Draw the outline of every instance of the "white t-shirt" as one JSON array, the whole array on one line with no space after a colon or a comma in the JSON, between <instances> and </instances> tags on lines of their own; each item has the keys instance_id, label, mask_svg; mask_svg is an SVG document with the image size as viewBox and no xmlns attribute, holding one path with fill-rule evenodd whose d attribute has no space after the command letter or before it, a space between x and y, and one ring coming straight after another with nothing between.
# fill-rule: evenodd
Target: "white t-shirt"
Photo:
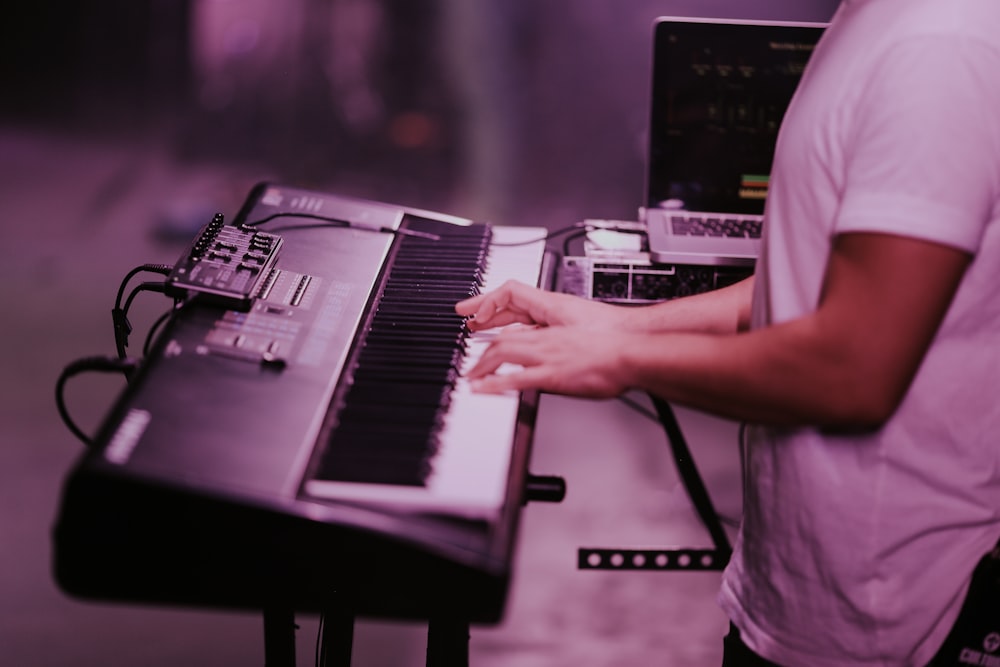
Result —
<instances>
[{"instance_id":1,"label":"white t-shirt","mask_svg":"<svg viewBox=\"0 0 1000 667\"><path fill-rule=\"evenodd\" d=\"M753 326L792 320L815 310L833 236L843 232L874 231L920 238L966 250L975 256L934 343L896 414L880 431L860 436L840 437L812 429L752 428L748 452L744 520L731 563L724 574L719 602L753 650L780 665L809 667L925 664L936 652L955 619L975 563L1000 537L1000 7L999 0L845 0L812 58L780 133L767 205L764 250L758 263Z\"/></svg>"}]
</instances>

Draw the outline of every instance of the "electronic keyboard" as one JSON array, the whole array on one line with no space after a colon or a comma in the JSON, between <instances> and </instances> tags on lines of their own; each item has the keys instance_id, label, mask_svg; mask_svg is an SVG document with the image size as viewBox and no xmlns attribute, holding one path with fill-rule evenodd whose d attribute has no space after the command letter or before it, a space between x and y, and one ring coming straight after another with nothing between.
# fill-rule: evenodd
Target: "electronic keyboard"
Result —
<instances>
[{"instance_id":1,"label":"electronic keyboard","mask_svg":"<svg viewBox=\"0 0 1000 667\"><path fill-rule=\"evenodd\" d=\"M257 609L343 610L352 615L410 618L456 617L474 623L498 622L504 611L520 512L531 476L527 473L537 393L483 395L471 393L462 373L482 353L491 333L471 333L454 311L455 302L513 279L548 288L553 280L541 228L491 226L428 211L272 184L260 184L231 222L218 216L198 234L167 279L165 292L178 301L175 311L102 424L94 443L66 478L54 532L54 570L64 591L85 599Z\"/></svg>"}]
</instances>

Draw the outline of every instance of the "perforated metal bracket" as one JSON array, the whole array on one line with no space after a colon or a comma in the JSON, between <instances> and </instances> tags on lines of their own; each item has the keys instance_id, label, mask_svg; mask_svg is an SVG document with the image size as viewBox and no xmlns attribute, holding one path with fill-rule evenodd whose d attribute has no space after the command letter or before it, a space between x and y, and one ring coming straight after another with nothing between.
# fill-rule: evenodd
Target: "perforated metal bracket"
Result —
<instances>
[{"instance_id":1,"label":"perforated metal bracket","mask_svg":"<svg viewBox=\"0 0 1000 667\"><path fill-rule=\"evenodd\" d=\"M581 548L578 552L578 570L630 570L661 571L718 571L724 569L729 559L729 553L714 549L639 549Z\"/></svg>"}]
</instances>

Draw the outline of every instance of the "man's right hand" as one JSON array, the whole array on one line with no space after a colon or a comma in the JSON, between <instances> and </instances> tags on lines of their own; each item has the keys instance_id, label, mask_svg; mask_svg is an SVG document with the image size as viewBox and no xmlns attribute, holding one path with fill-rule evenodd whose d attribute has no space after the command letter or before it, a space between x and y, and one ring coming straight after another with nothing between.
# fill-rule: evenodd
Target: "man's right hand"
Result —
<instances>
[{"instance_id":1,"label":"man's right hand","mask_svg":"<svg viewBox=\"0 0 1000 667\"><path fill-rule=\"evenodd\" d=\"M626 309L572 295L547 291L511 280L495 290L456 303L455 309L458 314L469 318L468 325L471 330L476 331L518 323L537 326L579 326L591 328L607 328L619 323Z\"/></svg>"}]
</instances>

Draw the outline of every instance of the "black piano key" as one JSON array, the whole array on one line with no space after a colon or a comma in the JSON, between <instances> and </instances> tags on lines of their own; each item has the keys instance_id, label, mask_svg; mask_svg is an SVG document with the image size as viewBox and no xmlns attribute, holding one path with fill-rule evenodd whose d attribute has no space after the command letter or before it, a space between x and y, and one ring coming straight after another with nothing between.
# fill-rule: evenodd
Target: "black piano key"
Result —
<instances>
[{"instance_id":1,"label":"black piano key","mask_svg":"<svg viewBox=\"0 0 1000 667\"><path fill-rule=\"evenodd\" d=\"M394 304L390 307L377 313L372 319L371 326L382 325L388 325L397 320L414 323L423 322L438 325L447 324L453 326L459 326L464 323L464 319L446 314L440 317L429 316L421 311L422 307L428 305L420 302Z\"/></svg>"},{"instance_id":2,"label":"black piano key","mask_svg":"<svg viewBox=\"0 0 1000 667\"><path fill-rule=\"evenodd\" d=\"M432 458L436 450L436 444L433 439L429 439L425 431L415 429L409 432L377 431L370 429L347 430L337 440L330 443L327 459L329 463L339 468L338 473L342 473L345 468L350 467L358 469L365 468L369 470L368 476L373 479L380 479L391 469L396 475L400 471L405 471L408 476L422 481L432 469Z\"/></svg>"},{"instance_id":3,"label":"black piano key","mask_svg":"<svg viewBox=\"0 0 1000 667\"><path fill-rule=\"evenodd\" d=\"M404 387L415 384L453 387L459 376L457 369L451 368L442 369L423 367L410 367L405 369L366 369L364 376L365 381L391 383Z\"/></svg>"},{"instance_id":4,"label":"black piano key","mask_svg":"<svg viewBox=\"0 0 1000 667\"><path fill-rule=\"evenodd\" d=\"M482 259L474 254L443 256L430 254L426 256L407 256L397 258L397 264L390 278L397 281L417 279L427 276L445 278L449 277L456 280L476 280L482 274L486 264Z\"/></svg>"},{"instance_id":5,"label":"black piano key","mask_svg":"<svg viewBox=\"0 0 1000 667\"><path fill-rule=\"evenodd\" d=\"M426 393L435 387L450 390L460 375L458 365L435 366L424 364L399 364L393 365L381 363L355 371L349 390L353 395L360 396L365 391L372 389L377 390L384 386L392 387L385 390L402 393L406 391L418 391L411 385L418 384L428 385L418 389Z\"/></svg>"},{"instance_id":6,"label":"black piano key","mask_svg":"<svg viewBox=\"0 0 1000 667\"><path fill-rule=\"evenodd\" d=\"M435 437L428 438L426 432L414 429L408 432L397 432L393 431L375 432L369 430L347 434L344 439L333 444L334 455L342 461L362 462L367 461L378 461L385 465L391 464L396 466L409 468L414 475L427 473L432 469L433 457L437 452L437 443ZM352 442L355 446L348 448L344 446L345 442Z\"/></svg>"},{"instance_id":7,"label":"black piano key","mask_svg":"<svg viewBox=\"0 0 1000 667\"><path fill-rule=\"evenodd\" d=\"M407 313L398 313L391 316L387 314L373 319L369 328L369 334L388 332L392 333L402 330L408 330L417 333L447 332L451 333L462 330L465 323L461 320L437 320L424 318L406 317Z\"/></svg>"},{"instance_id":8,"label":"black piano key","mask_svg":"<svg viewBox=\"0 0 1000 667\"><path fill-rule=\"evenodd\" d=\"M395 301L387 301L380 304L376 310L374 321L397 319L403 319L409 321L419 321L459 323L464 322L465 318L457 313L451 308L443 310L447 303L453 306L454 302L446 299L439 300L418 300L415 304L410 300L399 299ZM427 306L422 309L418 306Z\"/></svg>"},{"instance_id":9,"label":"black piano key","mask_svg":"<svg viewBox=\"0 0 1000 667\"><path fill-rule=\"evenodd\" d=\"M433 283L429 281L409 281L387 284L383 293L383 302L396 302L406 300L416 300L434 303L443 302L453 298L460 298L470 293L479 290L481 286L478 281L469 281L461 283Z\"/></svg>"},{"instance_id":10,"label":"black piano key","mask_svg":"<svg viewBox=\"0 0 1000 667\"><path fill-rule=\"evenodd\" d=\"M410 281L390 283L386 285L385 297L388 301L397 298L407 298L445 300L451 298L459 298L472 293L479 289L479 284L475 281L466 282L462 284L451 282L428 280L419 281Z\"/></svg>"},{"instance_id":11,"label":"black piano key","mask_svg":"<svg viewBox=\"0 0 1000 667\"><path fill-rule=\"evenodd\" d=\"M348 405L352 401L363 401L382 404L388 406L395 404L404 405L428 405L436 407L444 404L451 387L443 385L426 385L418 387L413 384L393 386L384 382L372 383L365 381L359 383L355 381L347 395ZM386 418L391 417L391 407L386 407Z\"/></svg>"},{"instance_id":12,"label":"black piano key","mask_svg":"<svg viewBox=\"0 0 1000 667\"><path fill-rule=\"evenodd\" d=\"M428 266L422 269L413 267L407 268L402 268L391 276L392 280L398 282L435 280L440 282L450 280L457 283L466 282L476 282L481 280L483 272L482 262L477 261L467 266L462 266L457 262L441 261L437 258L427 260Z\"/></svg>"},{"instance_id":13,"label":"black piano key","mask_svg":"<svg viewBox=\"0 0 1000 667\"><path fill-rule=\"evenodd\" d=\"M453 324L444 326L432 324L412 324L383 322L373 325L368 341L393 341L399 339L406 344L410 342L416 344L426 341L433 343L440 341L448 342L459 337L464 337L464 326Z\"/></svg>"},{"instance_id":14,"label":"black piano key","mask_svg":"<svg viewBox=\"0 0 1000 667\"><path fill-rule=\"evenodd\" d=\"M456 354L434 355L419 355L407 354L402 350L397 354L367 354L362 357L364 374L398 370L402 372L414 372L423 369L434 369L438 370L457 369L461 366L461 356Z\"/></svg>"},{"instance_id":15,"label":"black piano key","mask_svg":"<svg viewBox=\"0 0 1000 667\"><path fill-rule=\"evenodd\" d=\"M399 378L383 379L365 372L355 374L349 389L348 398L354 397L359 399L368 396L370 392L384 392L383 396L411 400L421 399L430 400L450 391L452 383L448 381L446 377L431 377L425 380L418 377L409 377L401 373Z\"/></svg>"},{"instance_id":16,"label":"black piano key","mask_svg":"<svg viewBox=\"0 0 1000 667\"><path fill-rule=\"evenodd\" d=\"M363 370L369 363L376 367L388 365L401 365L409 363L420 364L429 364L450 367L460 367L462 360L461 349L407 349L403 348L391 349L379 349L375 347L367 347L361 351L359 358L361 362L358 367Z\"/></svg>"},{"instance_id":17,"label":"black piano key","mask_svg":"<svg viewBox=\"0 0 1000 667\"><path fill-rule=\"evenodd\" d=\"M388 456L393 455L399 460L412 462L431 456L435 450L435 439L428 435L434 424L425 422L409 424L388 423L383 419L377 422L355 421L338 425L338 439L331 444L333 448L341 450L341 456L383 455Z\"/></svg>"},{"instance_id":18,"label":"black piano key","mask_svg":"<svg viewBox=\"0 0 1000 667\"><path fill-rule=\"evenodd\" d=\"M435 346L445 349L452 347L460 347L464 345L466 336L461 331L448 336L438 333L401 332L373 332L369 340L369 344L396 346L402 347L413 346Z\"/></svg>"},{"instance_id":19,"label":"black piano key","mask_svg":"<svg viewBox=\"0 0 1000 667\"><path fill-rule=\"evenodd\" d=\"M470 261L468 265L464 266L456 262L451 262L436 260L430 260L434 263L423 267L413 266L400 267L392 273L387 284L400 284L410 282L451 282L455 284L459 284L478 281L481 277L482 271L479 267L481 263L477 261ZM416 263L425 263L424 259Z\"/></svg>"},{"instance_id":20,"label":"black piano key","mask_svg":"<svg viewBox=\"0 0 1000 667\"><path fill-rule=\"evenodd\" d=\"M453 374L457 379L461 366L461 362L444 364L429 362L420 359L416 360L402 360L398 362L387 360L371 361L362 369L356 371L351 383L360 388L366 386L362 383L372 380L391 384L392 379L398 378L427 376L437 378L443 383L449 380L449 374ZM360 384L354 382L360 378Z\"/></svg>"},{"instance_id":21,"label":"black piano key","mask_svg":"<svg viewBox=\"0 0 1000 667\"><path fill-rule=\"evenodd\" d=\"M445 347L438 345L415 344L405 345L386 345L370 344L366 342L359 350L359 367L368 362L377 362L382 361L389 363L401 359L418 359L452 365L460 363L464 351L463 346Z\"/></svg>"},{"instance_id":22,"label":"black piano key","mask_svg":"<svg viewBox=\"0 0 1000 667\"><path fill-rule=\"evenodd\" d=\"M386 316L372 321L371 333L397 333L401 331L411 331L417 333L437 333L450 335L464 331L466 327L465 319L459 318L453 319L417 317L404 315L395 315L391 317Z\"/></svg>"},{"instance_id":23,"label":"black piano key","mask_svg":"<svg viewBox=\"0 0 1000 667\"><path fill-rule=\"evenodd\" d=\"M415 454L391 448L380 448L374 444L379 440L371 436L368 440L369 447L358 447L349 449L336 442L330 450L330 459L343 469L347 467L377 469L381 475L385 473L388 468L406 472L410 476L416 478L424 478L432 469L432 451ZM425 440L421 437L419 445L424 446ZM393 442L398 441L393 435Z\"/></svg>"},{"instance_id":24,"label":"black piano key","mask_svg":"<svg viewBox=\"0 0 1000 667\"><path fill-rule=\"evenodd\" d=\"M450 314L454 312L453 308L457 300L462 300L477 295L482 291L478 285L470 285L460 289L438 290L414 289L408 288L386 293L386 297L383 304L387 307L423 304L428 311Z\"/></svg>"},{"instance_id":25,"label":"black piano key","mask_svg":"<svg viewBox=\"0 0 1000 667\"><path fill-rule=\"evenodd\" d=\"M466 336L464 331L455 329L450 330L394 328L390 327L371 331L367 340L368 345L381 345L406 347L435 346L444 348L461 346Z\"/></svg>"},{"instance_id":26,"label":"black piano key","mask_svg":"<svg viewBox=\"0 0 1000 667\"><path fill-rule=\"evenodd\" d=\"M465 318L457 314L454 310L455 301L450 296L438 299L424 299L411 297L389 300L379 305L377 310L374 314L373 322L395 318L402 318L413 319L418 318L430 321L459 323L464 322ZM454 297L461 299L466 298L464 294Z\"/></svg>"},{"instance_id":27,"label":"black piano key","mask_svg":"<svg viewBox=\"0 0 1000 667\"><path fill-rule=\"evenodd\" d=\"M451 334L462 329L463 322L459 320L443 320L414 317L389 316L375 319L371 327L371 332L383 332L412 331L424 333L439 332Z\"/></svg>"},{"instance_id":28,"label":"black piano key","mask_svg":"<svg viewBox=\"0 0 1000 667\"><path fill-rule=\"evenodd\" d=\"M410 348L416 350L422 348L433 348L448 349L452 347L462 347L467 337L466 331L456 328L447 329L390 327L382 327L371 331L366 342L369 347L373 345L391 347Z\"/></svg>"},{"instance_id":29,"label":"black piano key","mask_svg":"<svg viewBox=\"0 0 1000 667\"><path fill-rule=\"evenodd\" d=\"M436 351L443 355L452 349L463 349L466 343L467 336L463 336L462 332L457 331L447 336L438 332L408 332L402 331L388 331L374 332L365 342L363 351L372 353L383 352L411 352L417 354L432 353Z\"/></svg>"},{"instance_id":30,"label":"black piano key","mask_svg":"<svg viewBox=\"0 0 1000 667\"><path fill-rule=\"evenodd\" d=\"M400 278L406 272L412 272L421 275L431 274L440 271L461 279L466 279L483 274L482 267L483 262L477 257L462 256L444 257L410 257L396 262L392 278Z\"/></svg>"},{"instance_id":31,"label":"black piano key","mask_svg":"<svg viewBox=\"0 0 1000 667\"><path fill-rule=\"evenodd\" d=\"M427 406L419 405L395 405L388 411L383 403L360 403L353 403L342 412L340 419L341 424L374 422L375 423L384 422L389 414L394 422L403 423L411 425L418 424L434 425L442 422L444 417L438 409L438 405Z\"/></svg>"},{"instance_id":32,"label":"black piano key","mask_svg":"<svg viewBox=\"0 0 1000 667\"><path fill-rule=\"evenodd\" d=\"M382 459L392 461L398 465L429 470L435 455L440 451L436 436L428 436L429 431L433 434L436 424L414 424L410 429L380 429L371 425L345 426L343 432L331 445L331 454L342 460L352 460L356 461Z\"/></svg>"},{"instance_id":33,"label":"black piano key","mask_svg":"<svg viewBox=\"0 0 1000 667\"><path fill-rule=\"evenodd\" d=\"M353 461L382 460L411 468L429 469L429 463L436 452L437 442L432 438L428 438L426 433L417 429L402 432L389 430L379 431L374 429L345 427L345 431L329 444L328 455L342 462Z\"/></svg>"}]
</instances>

